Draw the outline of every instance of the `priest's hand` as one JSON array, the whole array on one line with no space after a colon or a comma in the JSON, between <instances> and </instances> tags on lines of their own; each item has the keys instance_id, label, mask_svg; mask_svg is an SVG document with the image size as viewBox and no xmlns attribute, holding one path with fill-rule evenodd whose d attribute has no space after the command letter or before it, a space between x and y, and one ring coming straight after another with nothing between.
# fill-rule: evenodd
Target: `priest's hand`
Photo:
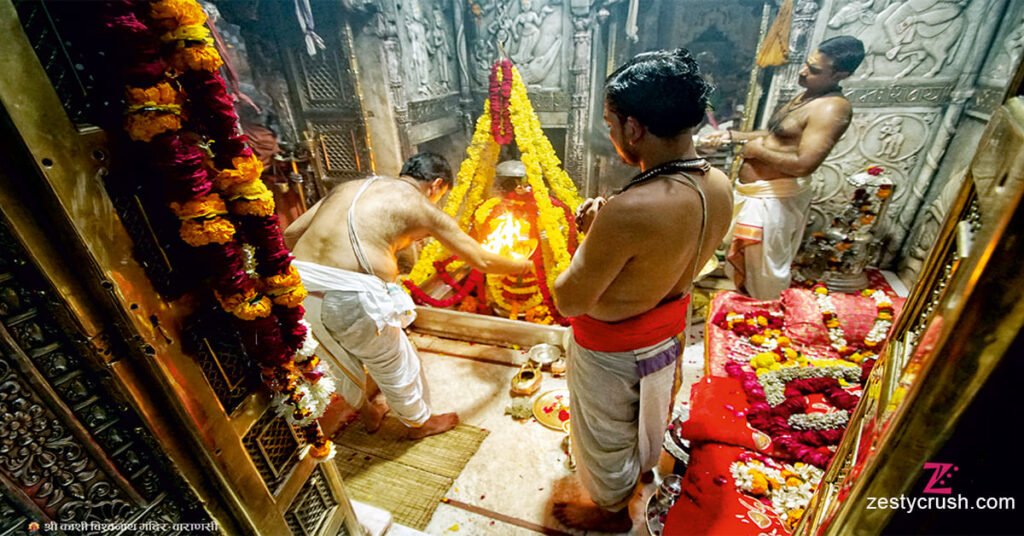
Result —
<instances>
[{"instance_id":1,"label":"priest's hand","mask_svg":"<svg viewBox=\"0 0 1024 536\"><path fill-rule=\"evenodd\" d=\"M599 210L606 204L607 200L601 196L594 198L589 198L579 205L575 217L578 232L583 233L588 232Z\"/></svg>"}]
</instances>

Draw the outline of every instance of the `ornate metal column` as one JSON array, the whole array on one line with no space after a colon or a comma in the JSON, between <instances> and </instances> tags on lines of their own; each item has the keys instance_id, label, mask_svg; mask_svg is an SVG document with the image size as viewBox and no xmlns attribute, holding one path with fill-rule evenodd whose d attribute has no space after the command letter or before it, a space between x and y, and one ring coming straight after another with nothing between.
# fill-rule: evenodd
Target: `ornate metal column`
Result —
<instances>
[{"instance_id":1,"label":"ornate metal column","mask_svg":"<svg viewBox=\"0 0 1024 536\"><path fill-rule=\"evenodd\" d=\"M586 135L589 129L589 112L592 93L592 56L593 26L597 17L592 13L590 0L573 0L571 6L573 29L573 57L570 69L570 91L571 97L567 132L565 168L570 177L575 179L583 192L588 192L590 183L589 168L586 164L589 154L586 144Z\"/></svg>"}]
</instances>

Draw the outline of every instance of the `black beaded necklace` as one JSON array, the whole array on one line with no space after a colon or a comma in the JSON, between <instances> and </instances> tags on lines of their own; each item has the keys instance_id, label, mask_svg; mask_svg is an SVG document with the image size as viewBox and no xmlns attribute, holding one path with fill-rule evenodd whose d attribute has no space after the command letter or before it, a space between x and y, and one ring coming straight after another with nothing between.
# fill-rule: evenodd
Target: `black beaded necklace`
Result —
<instances>
[{"instance_id":1,"label":"black beaded necklace","mask_svg":"<svg viewBox=\"0 0 1024 536\"><path fill-rule=\"evenodd\" d=\"M661 164L639 174L633 178L624 186L614 193L619 194L627 190L632 187L652 179L658 176L671 172L698 172L704 174L710 171L711 167L707 160L700 158L694 159L680 160L674 160Z\"/></svg>"}]
</instances>

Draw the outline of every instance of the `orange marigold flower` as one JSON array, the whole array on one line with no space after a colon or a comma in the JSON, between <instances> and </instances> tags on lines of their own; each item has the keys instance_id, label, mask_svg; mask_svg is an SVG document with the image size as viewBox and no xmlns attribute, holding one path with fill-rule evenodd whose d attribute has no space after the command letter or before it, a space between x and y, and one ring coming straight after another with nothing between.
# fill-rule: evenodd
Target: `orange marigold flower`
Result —
<instances>
[{"instance_id":1,"label":"orange marigold flower","mask_svg":"<svg viewBox=\"0 0 1024 536\"><path fill-rule=\"evenodd\" d=\"M126 89L126 99L129 105L171 105L180 104L180 94L169 82L161 82L153 86L147 87L130 87Z\"/></svg>"},{"instance_id":2,"label":"orange marigold flower","mask_svg":"<svg viewBox=\"0 0 1024 536\"><path fill-rule=\"evenodd\" d=\"M179 233L183 241L194 247L204 246L212 243L223 244L231 240L235 233L235 228L231 222L221 217L203 220L193 219L183 221L179 230Z\"/></svg>"},{"instance_id":3,"label":"orange marigold flower","mask_svg":"<svg viewBox=\"0 0 1024 536\"><path fill-rule=\"evenodd\" d=\"M242 294L234 294L227 297L226 298L215 292L216 297L224 309L242 320L251 320L268 316L271 310L272 304L270 299L265 296L258 294L255 290L251 289Z\"/></svg>"},{"instance_id":4,"label":"orange marigold flower","mask_svg":"<svg viewBox=\"0 0 1024 536\"><path fill-rule=\"evenodd\" d=\"M789 338L785 336L782 336L777 338L778 345L781 346L786 347L784 346L789 346L791 342Z\"/></svg>"},{"instance_id":5,"label":"orange marigold flower","mask_svg":"<svg viewBox=\"0 0 1024 536\"><path fill-rule=\"evenodd\" d=\"M232 202L232 213L239 215L245 215L267 217L275 213L275 204L273 198L254 200L242 199Z\"/></svg>"},{"instance_id":6,"label":"orange marigold flower","mask_svg":"<svg viewBox=\"0 0 1024 536\"><path fill-rule=\"evenodd\" d=\"M261 162L254 155L237 157L232 160L233 168L225 169L219 172L215 179L215 186L220 190L227 190L236 184L240 184L258 180L262 174L263 166Z\"/></svg>"},{"instance_id":7,"label":"orange marigold flower","mask_svg":"<svg viewBox=\"0 0 1024 536\"><path fill-rule=\"evenodd\" d=\"M751 488L751 493L756 496L760 496L766 494L769 488L768 480L764 474L756 470L751 470L752 481Z\"/></svg>"},{"instance_id":8,"label":"orange marigold flower","mask_svg":"<svg viewBox=\"0 0 1024 536\"><path fill-rule=\"evenodd\" d=\"M161 0L151 5L150 16L161 23L165 27L171 27L186 26L203 24L207 21L207 16L199 4L193 0Z\"/></svg>"},{"instance_id":9,"label":"orange marigold flower","mask_svg":"<svg viewBox=\"0 0 1024 536\"><path fill-rule=\"evenodd\" d=\"M190 200L185 203L171 203L170 207L177 217L181 219L202 218L218 215L222 215L227 213L226 205L221 197L216 192Z\"/></svg>"},{"instance_id":10,"label":"orange marigold flower","mask_svg":"<svg viewBox=\"0 0 1024 536\"><path fill-rule=\"evenodd\" d=\"M125 128L130 138L135 141L149 142L155 137L166 132L179 130L181 127L181 118L176 114L146 111L146 112L130 114L125 120Z\"/></svg>"},{"instance_id":11,"label":"orange marigold flower","mask_svg":"<svg viewBox=\"0 0 1024 536\"><path fill-rule=\"evenodd\" d=\"M190 70L215 72L223 65L223 61L214 47L206 45L200 46L191 46L182 48L175 52L171 59L171 64L176 70L184 72Z\"/></svg>"}]
</instances>

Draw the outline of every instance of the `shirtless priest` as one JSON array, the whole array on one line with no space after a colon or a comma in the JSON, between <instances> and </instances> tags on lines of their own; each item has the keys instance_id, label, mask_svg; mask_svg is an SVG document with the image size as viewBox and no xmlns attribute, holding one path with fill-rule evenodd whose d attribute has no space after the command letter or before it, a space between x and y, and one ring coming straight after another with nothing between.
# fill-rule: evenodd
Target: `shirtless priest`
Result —
<instances>
[{"instance_id":1,"label":"shirtless priest","mask_svg":"<svg viewBox=\"0 0 1024 536\"><path fill-rule=\"evenodd\" d=\"M800 247L811 201L811 189L806 178L820 166L849 126L853 109L838 84L854 72L865 57L864 44L852 36L839 36L824 41L809 56L799 72L798 83L806 90L777 111L770 120L766 131L713 133L706 138L711 146L723 141L744 142L736 203L737 214L726 269L736 285L752 297L761 300L775 300L790 284L791 264Z\"/></svg>"},{"instance_id":2,"label":"shirtless priest","mask_svg":"<svg viewBox=\"0 0 1024 536\"><path fill-rule=\"evenodd\" d=\"M610 200L589 200L581 206L581 228L588 233L565 272L556 279L554 294L558 310L571 321L573 338L568 343L568 385L572 403L571 436L578 473L591 499L584 503L556 503L554 514L565 526L607 532L628 532L632 526L628 508L639 476L657 463L671 409L677 361L682 350L677 336L685 330L690 288L699 268L709 260L728 229L733 197L727 176L697 157L691 136L694 128L703 120L711 87L703 80L697 63L685 49L640 53L607 79L604 118L610 129L610 138L621 159L642 171Z\"/></svg>"},{"instance_id":3,"label":"shirtless priest","mask_svg":"<svg viewBox=\"0 0 1024 536\"><path fill-rule=\"evenodd\" d=\"M379 387L390 408L409 429L408 436L415 439L447 431L459 423L456 413L433 414L419 356L403 330L416 317L412 300L395 282L398 275L397 252L430 235L474 268L487 273L525 273L533 267L530 262L509 259L486 251L458 227L456 221L435 206L452 184L451 168L443 156L421 152L405 162L399 178L374 177L345 183L332 190L329 195L289 226L284 237L296 258L295 264L310 295L305 302L306 316L323 347L335 357L337 392L358 410L369 432L377 431L388 407L372 403Z\"/></svg>"}]
</instances>

